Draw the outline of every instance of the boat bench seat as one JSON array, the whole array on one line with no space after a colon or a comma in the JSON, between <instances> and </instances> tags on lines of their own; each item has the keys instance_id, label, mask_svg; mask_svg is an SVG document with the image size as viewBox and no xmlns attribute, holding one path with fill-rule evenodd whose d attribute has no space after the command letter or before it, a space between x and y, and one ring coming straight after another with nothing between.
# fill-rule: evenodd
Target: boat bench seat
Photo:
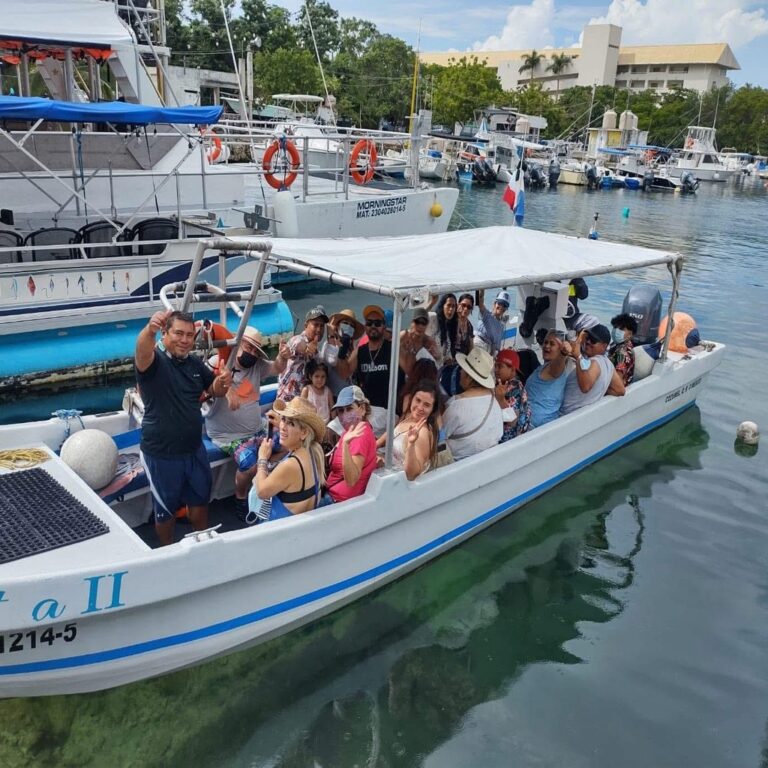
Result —
<instances>
[{"instance_id":1,"label":"boat bench seat","mask_svg":"<svg viewBox=\"0 0 768 768\"><path fill-rule=\"evenodd\" d=\"M122 500L127 496L150 488L144 469L139 465L135 470L124 474L121 481L119 472L112 482L99 492L103 501L108 504ZM141 430L137 429L124 433L114 438L121 453L138 455ZM212 468L230 459L210 439L207 435L203 435L203 442Z\"/></svg>"}]
</instances>

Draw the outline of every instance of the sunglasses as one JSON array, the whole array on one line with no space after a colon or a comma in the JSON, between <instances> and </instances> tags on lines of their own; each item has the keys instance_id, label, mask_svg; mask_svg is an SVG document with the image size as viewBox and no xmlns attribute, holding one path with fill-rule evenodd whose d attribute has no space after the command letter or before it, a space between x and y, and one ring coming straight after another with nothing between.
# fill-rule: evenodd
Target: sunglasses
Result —
<instances>
[{"instance_id":1,"label":"sunglasses","mask_svg":"<svg viewBox=\"0 0 768 768\"><path fill-rule=\"evenodd\" d=\"M470 303L466 302L462 302L457 305L460 307L466 308L472 310L474 305Z\"/></svg>"},{"instance_id":2,"label":"sunglasses","mask_svg":"<svg viewBox=\"0 0 768 768\"><path fill-rule=\"evenodd\" d=\"M422 326L426 326L428 324L428 320L424 318L414 319L413 322L414 324Z\"/></svg>"},{"instance_id":3,"label":"sunglasses","mask_svg":"<svg viewBox=\"0 0 768 768\"><path fill-rule=\"evenodd\" d=\"M384 325L384 321L380 320L366 320L365 325L368 327L381 327Z\"/></svg>"},{"instance_id":4,"label":"sunglasses","mask_svg":"<svg viewBox=\"0 0 768 768\"><path fill-rule=\"evenodd\" d=\"M585 339L585 344L596 345L601 343L603 343L598 340L596 340L589 336L588 335Z\"/></svg>"}]
</instances>

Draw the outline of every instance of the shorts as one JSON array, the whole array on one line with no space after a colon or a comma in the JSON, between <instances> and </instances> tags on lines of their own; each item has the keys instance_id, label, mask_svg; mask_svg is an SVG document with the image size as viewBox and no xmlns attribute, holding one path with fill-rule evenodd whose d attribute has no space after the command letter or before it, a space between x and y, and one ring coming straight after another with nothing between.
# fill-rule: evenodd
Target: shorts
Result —
<instances>
[{"instance_id":1,"label":"shorts","mask_svg":"<svg viewBox=\"0 0 768 768\"><path fill-rule=\"evenodd\" d=\"M194 453L180 456L168 457L151 456L141 452L140 456L150 487L153 499L153 505L156 522L164 522L174 517L177 510L184 505L193 506L208 506L212 487L212 475L205 446L201 443L199 447Z\"/></svg>"}]
</instances>

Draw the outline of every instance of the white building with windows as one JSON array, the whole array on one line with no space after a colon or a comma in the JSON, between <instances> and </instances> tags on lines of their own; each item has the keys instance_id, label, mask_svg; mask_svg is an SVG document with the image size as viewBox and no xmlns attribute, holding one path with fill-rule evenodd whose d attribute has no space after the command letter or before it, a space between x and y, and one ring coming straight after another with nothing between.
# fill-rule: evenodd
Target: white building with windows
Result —
<instances>
[{"instance_id":1,"label":"white building with windows","mask_svg":"<svg viewBox=\"0 0 768 768\"><path fill-rule=\"evenodd\" d=\"M423 63L445 65L464 56L475 56L489 67L495 68L504 90L514 90L531 82L540 83L544 89L552 93L561 92L572 86L608 85L635 91L650 89L663 92L679 88L693 89L702 92L726 85L729 71L741 69L728 43L666 45L621 46L622 28L614 25L602 24L585 26L581 47L559 48L533 48L543 57L534 70L520 72L520 68L533 50L423 53L421 59ZM570 62L557 74L552 70L554 57L559 55L571 57Z\"/></svg>"}]
</instances>

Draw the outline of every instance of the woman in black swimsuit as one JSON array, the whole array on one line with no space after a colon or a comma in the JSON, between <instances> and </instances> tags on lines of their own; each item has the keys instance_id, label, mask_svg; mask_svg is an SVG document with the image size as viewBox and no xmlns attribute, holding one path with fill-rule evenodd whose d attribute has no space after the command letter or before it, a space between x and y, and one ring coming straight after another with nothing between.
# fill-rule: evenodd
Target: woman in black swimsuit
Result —
<instances>
[{"instance_id":1,"label":"woman in black swimsuit","mask_svg":"<svg viewBox=\"0 0 768 768\"><path fill-rule=\"evenodd\" d=\"M298 397L286 404L276 400L275 409L280 415L279 437L281 446L288 453L270 472L268 466L273 448L271 440L263 440L259 448L256 475L254 479L254 487L259 500L271 499L270 521L313 510L317 505L325 478L323 453L320 443L325 434L326 425L313 406L305 399Z\"/></svg>"}]
</instances>

